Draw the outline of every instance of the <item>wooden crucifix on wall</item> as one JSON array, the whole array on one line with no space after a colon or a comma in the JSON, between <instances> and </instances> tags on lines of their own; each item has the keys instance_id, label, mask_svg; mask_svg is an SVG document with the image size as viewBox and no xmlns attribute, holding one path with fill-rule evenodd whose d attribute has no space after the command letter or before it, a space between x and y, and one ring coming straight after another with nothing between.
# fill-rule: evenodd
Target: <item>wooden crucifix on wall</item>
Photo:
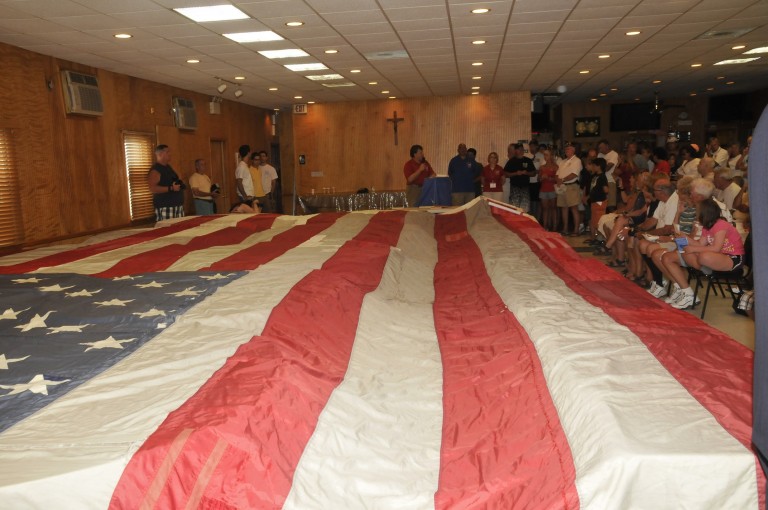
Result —
<instances>
[{"instance_id":1,"label":"wooden crucifix on wall","mask_svg":"<svg viewBox=\"0 0 768 510\"><path fill-rule=\"evenodd\" d=\"M398 123L405 120L404 118L399 118L397 117L397 113L395 110L393 113L393 118L389 118L388 117L387 122L391 122L393 123L394 135L394 142L397 147L398 144Z\"/></svg>"}]
</instances>

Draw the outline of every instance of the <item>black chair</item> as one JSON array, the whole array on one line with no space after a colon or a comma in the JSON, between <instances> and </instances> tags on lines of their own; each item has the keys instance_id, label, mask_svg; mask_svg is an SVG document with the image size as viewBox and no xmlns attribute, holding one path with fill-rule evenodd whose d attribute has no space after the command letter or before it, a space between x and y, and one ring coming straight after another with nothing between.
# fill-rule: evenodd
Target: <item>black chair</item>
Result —
<instances>
[{"instance_id":1,"label":"black chair","mask_svg":"<svg viewBox=\"0 0 768 510\"><path fill-rule=\"evenodd\" d=\"M698 291L702 286L702 279L707 280L706 287L705 296L700 317L703 319L705 314L710 292L713 291L717 296L718 288L722 297L726 297L726 290L732 299L737 299L743 291L752 287L752 259L751 232L744 241L745 250L744 264L735 270L731 271L705 271L689 268L689 278L696 278L696 284L693 295L698 296ZM695 308L695 302L692 308Z\"/></svg>"}]
</instances>

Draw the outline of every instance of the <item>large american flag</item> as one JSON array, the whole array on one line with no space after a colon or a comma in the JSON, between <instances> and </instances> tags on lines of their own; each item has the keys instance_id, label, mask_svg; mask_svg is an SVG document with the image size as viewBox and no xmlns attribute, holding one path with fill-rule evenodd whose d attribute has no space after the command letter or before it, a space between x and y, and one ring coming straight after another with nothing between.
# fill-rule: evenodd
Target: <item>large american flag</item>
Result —
<instances>
[{"instance_id":1,"label":"large american flag","mask_svg":"<svg viewBox=\"0 0 768 510\"><path fill-rule=\"evenodd\" d=\"M13 332L0 349L0 501L10 508L185 508L394 509L759 508L766 483L750 449L752 352L688 314L669 308L594 261L582 259L558 236L545 232L524 216L481 201L452 213L387 211L307 216L231 215L189 219L64 251L22 254L0 260L3 331ZM37 357L50 348L51 365L38 365ZM138 317L154 309L171 315ZM92 369L88 356L100 357Z\"/></svg>"}]
</instances>

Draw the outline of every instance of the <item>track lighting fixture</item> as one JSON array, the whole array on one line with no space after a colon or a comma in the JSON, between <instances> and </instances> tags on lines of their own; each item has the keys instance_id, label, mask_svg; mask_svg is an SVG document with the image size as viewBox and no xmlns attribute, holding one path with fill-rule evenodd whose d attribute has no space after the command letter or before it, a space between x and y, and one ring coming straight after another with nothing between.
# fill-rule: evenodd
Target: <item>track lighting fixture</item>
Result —
<instances>
[{"instance_id":1,"label":"track lighting fixture","mask_svg":"<svg viewBox=\"0 0 768 510\"><path fill-rule=\"evenodd\" d=\"M228 87L229 86L225 83L221 82L218 86L217 89L219 93L223 93Z\"/></svg>"}]
</instances>

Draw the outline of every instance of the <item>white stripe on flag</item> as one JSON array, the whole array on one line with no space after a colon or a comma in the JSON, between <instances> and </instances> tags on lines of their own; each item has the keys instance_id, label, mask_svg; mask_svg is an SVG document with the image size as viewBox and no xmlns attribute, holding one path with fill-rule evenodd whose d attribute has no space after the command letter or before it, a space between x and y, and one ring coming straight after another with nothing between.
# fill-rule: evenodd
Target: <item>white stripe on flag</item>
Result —
<instances>
[{"instance_id":1,"label":"white stripe on flag","mask_svg":"<svg viewBox=\"0 0 768 510\"><path fill-rule=\"evenodd\" d=\"M433 231L434 217L421 213L408 213L397 247L391 250L379 287L364 298L352 354L344 380L334 391L298 464L290 493L283 509L367 508L374 503L376 508L397 510L434 508L434 495L438 486L442 421L442 366L433 317L434 286L433 275L437 254Z\"/></svg>"},{"instance_id":2,"label":"white stripe on flag","mask_svg":"<svg viewBox=\"0 0 768 510\"><path fill-rule=\"evenodd\" d=\"M116 264L119 260L175 244L186 244L195 237L207 234L223 228L234 226L238 221L245 218L241 215L232 214L215 219L191 229L187 229L152 240L127 246L70 262L54 266L38 268L34 273L64 273L95 274L107 270Z\"/></svg>"},{"instance_id":3,"label":"white stripe on flag","mask_svg":"<svg viewBox=\"0 0 768 510\"><path fill-rule=\"evenodd\" d=\"M576 470L576 482L582 509L631 508L678 509L683 504L688 508L705 508L714 501L723 503L712 508L757 508L755 457L718 423L658 361L635 334L572 291L540 261L524 242L487 214L478 214L469 231L482 251L487 271L503 300L526 330L537 350L548 385L570 445ZM556 292L568 299L565 303L556 299L543 305L536 290L544 288ZM728 502L716 498L728 494Z\"/></svg>"},{"instance_id":4,"label":"white stripe on flag","mask_svg":"<svg viewBox=\"0 0 768 510\"><path fill-rule=\"evenodd\" d=\"M17 508L82 508L82 494L88 494L89 508L107 509L113 491L125 466L133 454L171 411L187 400L240 345L262 332L273 307L279 303L295 284L330 258L340 246L357 235L370 221L371 215L353 214L343 216L322 233L321 250L310 240L226 286L191 309L171 326L129 357L5 432L0 438L0 501L13 501ZM90 445L82 443L85 433L94 439ZM28 451L35 451L37 455L31 460Z\"/></svg>"}]
</instances>

